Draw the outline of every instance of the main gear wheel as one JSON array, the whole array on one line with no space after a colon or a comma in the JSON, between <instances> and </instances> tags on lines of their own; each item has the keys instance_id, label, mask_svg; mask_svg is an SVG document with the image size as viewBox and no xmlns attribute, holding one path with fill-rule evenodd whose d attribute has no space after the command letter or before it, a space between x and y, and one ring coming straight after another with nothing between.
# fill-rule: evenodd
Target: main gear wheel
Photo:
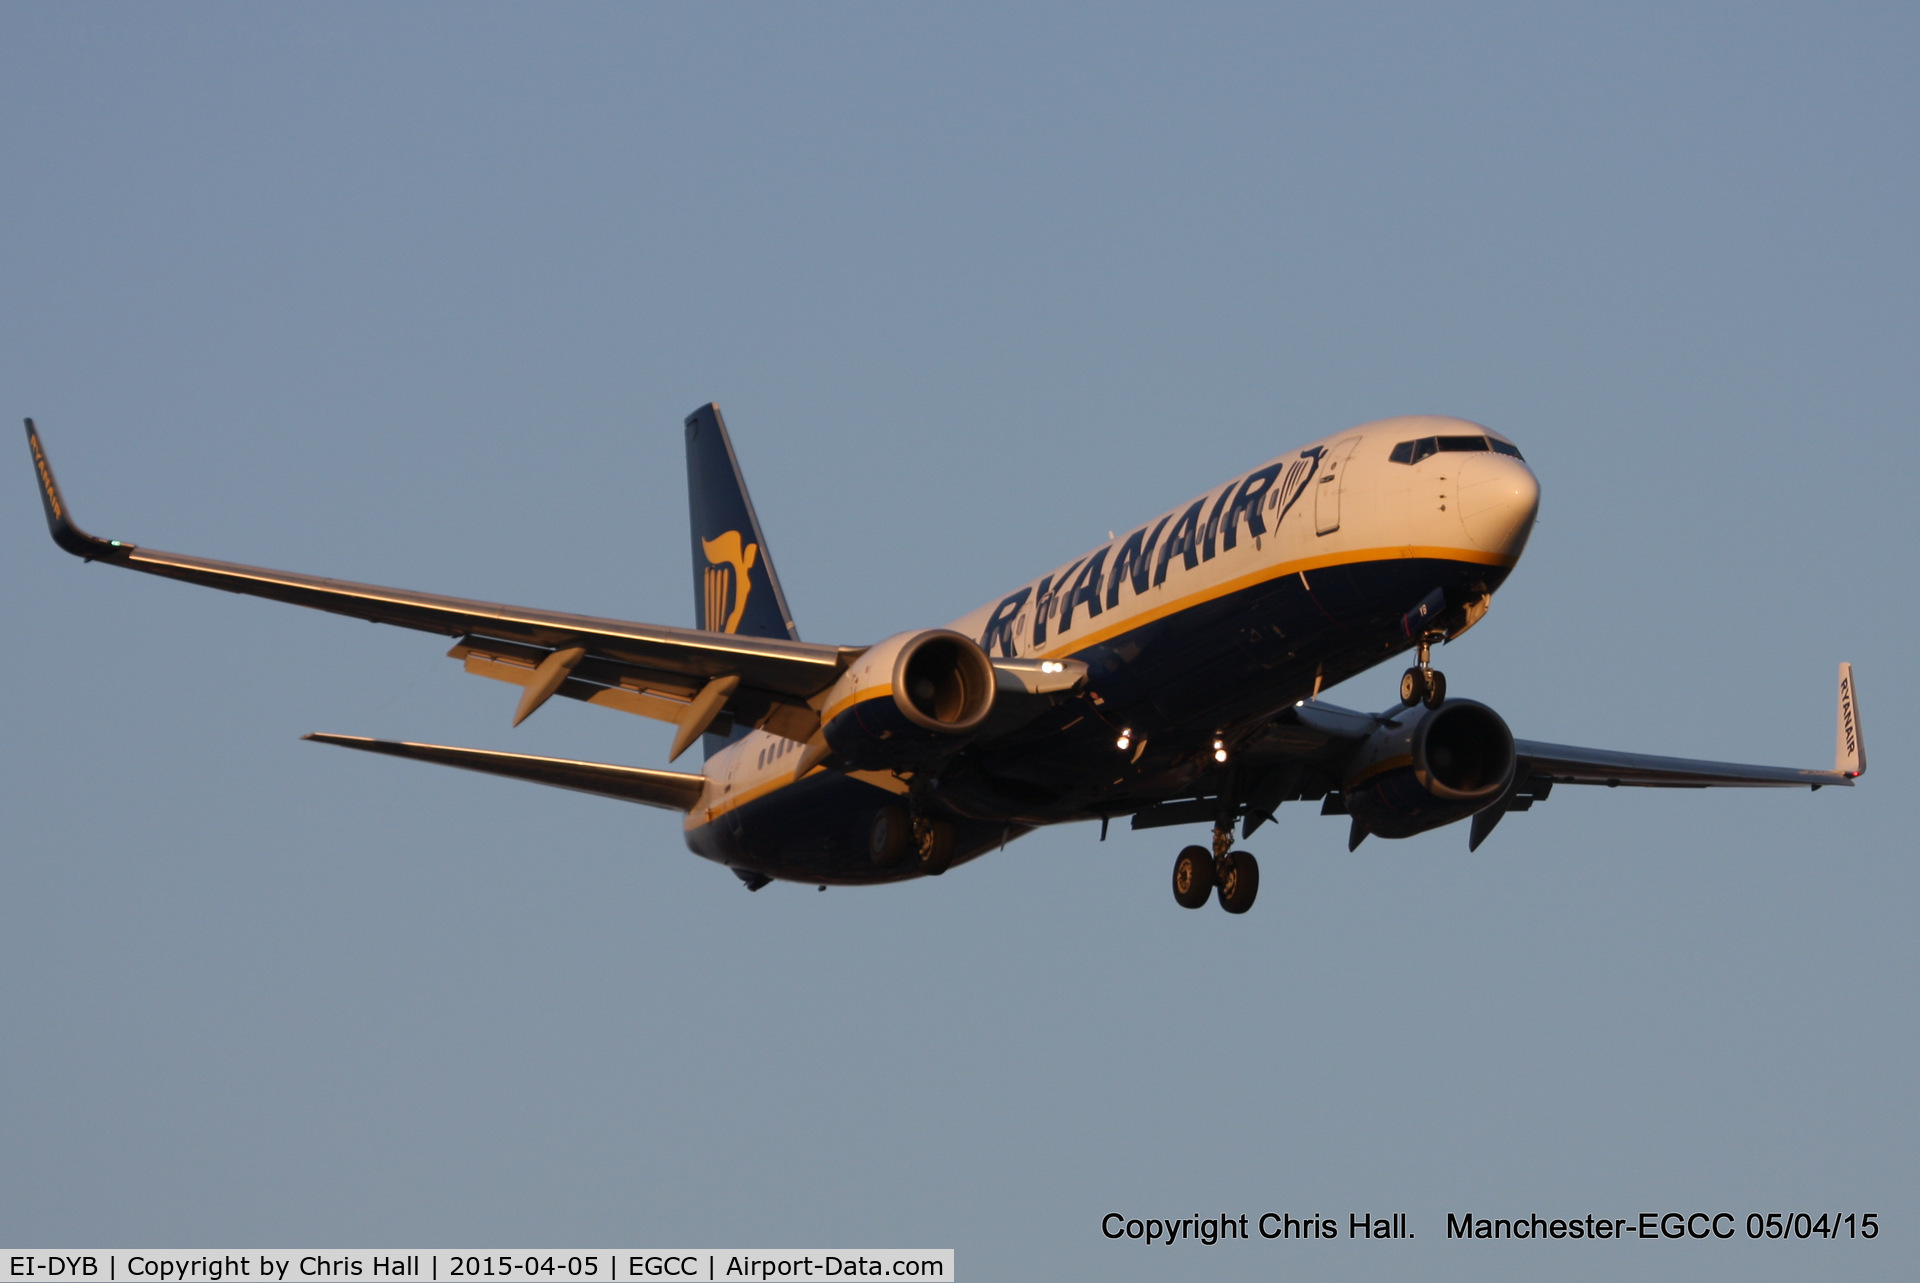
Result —
<instances>
[{"instance_id":1,"label":"main gear wheel","mask_svg":"<svg viewBox=\"0 0 1920 1283\"><path fill-rule=\"evenodd\" d=\"M1193 845L1182 850L1176 860L1173 873L1173 891L1176 902L1185 908L1196 909L1204 905L1213 891L1215 882L1215 864L1212 854L1204 847Z\"/></svg>"},{"instance_id":2,"label":"main gear wheel","mask_svg":"<svg viewBox=\"0 0 1920 1283\"><path fill-rule=\"evenodd\" d=\"M1252 906L1258 893L1259 879L1258 863L1252 854L1244 851L1232 851L1216 864L1215 876L1220 906L1230 914L1245 914Z\"/></svg>"}]
</instances>

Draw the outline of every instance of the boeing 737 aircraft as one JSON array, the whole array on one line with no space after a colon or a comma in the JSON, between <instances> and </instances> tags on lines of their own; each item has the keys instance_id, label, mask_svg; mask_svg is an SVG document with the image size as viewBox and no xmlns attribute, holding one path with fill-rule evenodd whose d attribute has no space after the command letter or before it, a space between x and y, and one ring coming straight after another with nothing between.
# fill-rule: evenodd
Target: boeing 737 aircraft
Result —
<instances>
[{"instance_id":1,"label":"boeing 737 aircraft","mask_svg":"<svg viewBox=\"0 0 1920 1283\"><path fill-rule=\"evenodd\" d=\"M940 874L1045 824L1124 818L1135 828L1205 824L1213 840L1178 853L1172 879L1177 903L1245 913L1258 893L1258 864L1232 837L1248 838L1287 801L1313 801L1349 822L1348 849L1468 819L1471 850L1509 813L1527 810L1561 784L1695 788L1850 786L1866 765L1850 665L1840 664L1836 761L1833 770L1754 766L1589 749L1518 739L1489 706L1449 696L1430 649L1476 625L1521 555L1536 517L1539 484L1513 442L1459 418L1405 417L1365 424L1271 459L941 627L903 633L863 647L801 642L718 408L707 404L685 419L697 628L675 628L482 603L170 554L85 534L71 519L31 419L25 424L48 522L59 547L87 560L452 637L466 671L520 687L515 726L557 695L674 724L670 761L702 739L707 757L700 774L330 734L308 739L627 799L683 813L685 843L756 890L775 879L851 886ZM1322 689L1411 650L1397 707L1366 714L1321 702Z\"/></svg>"}]
</instances>

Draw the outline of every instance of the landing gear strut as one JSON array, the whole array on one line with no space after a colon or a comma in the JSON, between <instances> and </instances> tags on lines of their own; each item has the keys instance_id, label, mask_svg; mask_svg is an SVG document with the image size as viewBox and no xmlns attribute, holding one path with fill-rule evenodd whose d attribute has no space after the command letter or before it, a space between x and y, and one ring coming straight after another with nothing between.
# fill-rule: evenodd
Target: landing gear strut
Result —
<instances>
[{"instance_id":1,"label":"landing gear strut","mask_svg":"<svg viewBox=\"0 0 1920 1283\"><path fill-rule=\"evenodd\" d=\"M1409 707L1422 702L1435 709L1446 699L1446 683L1444 675L1431 667L1430 656L1432 643L1445 635L1431 632L1422 635L1419 641L1417 666L1407 669L1403 675L1400 692L1403 705Z\"/></svg>"},{"instance_id":2,"label":"landing gear strut","mask_svg":"<svg viewBox=\"0 0 1920 1283\"><path fill-rule=\"evenodd\" d=\"M1224 827L1214 830L1212 851L1198 845L1186 847L1176 859L1173 876L1173 891L1177 904L1190 909L1202 907L1217 889L1220 906L1231 914L1242 914L1252 907L1258 890L1259 873L1257 861L1249 852L1231 850L1232 836L1230 829Z\"/></svg>"}]
</instances>

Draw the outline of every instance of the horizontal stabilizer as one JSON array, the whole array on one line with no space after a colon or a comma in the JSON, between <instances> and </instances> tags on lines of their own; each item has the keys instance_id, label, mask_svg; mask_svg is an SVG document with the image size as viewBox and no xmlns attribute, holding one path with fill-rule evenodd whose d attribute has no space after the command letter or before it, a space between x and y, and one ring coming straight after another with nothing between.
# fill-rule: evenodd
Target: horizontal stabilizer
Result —
<instances>
[{"instance_id":1,"label":"horizontal stabilizer","mask_svg":"<svg viewBox=\"0 0 1920 1283\"><path fill-rule=\"evenodd\" d=\"M617 798L684 812L697 805L706 784L703 776L669 771L455 747L319 733L302 737L308 740L394 756L442 764Z\"/></svg>"}]
</instances>

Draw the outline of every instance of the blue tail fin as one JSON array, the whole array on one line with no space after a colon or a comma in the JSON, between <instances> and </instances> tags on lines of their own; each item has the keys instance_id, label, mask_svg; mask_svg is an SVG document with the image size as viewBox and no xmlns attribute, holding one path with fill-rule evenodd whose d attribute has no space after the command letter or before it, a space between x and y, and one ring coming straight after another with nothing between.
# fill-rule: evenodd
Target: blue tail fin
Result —
<instances>
[{"instance_id":1,"label":"blue tail fin","mask_svg":"<svg viewBox=\"0 0 1920 1283\"><path fill-rule=\"evenodd\" d=\"M760 637L800 640L717 404L708 403L685 419L693 567L698 626L709 631Z\"/></svg>"}]
</instances>

